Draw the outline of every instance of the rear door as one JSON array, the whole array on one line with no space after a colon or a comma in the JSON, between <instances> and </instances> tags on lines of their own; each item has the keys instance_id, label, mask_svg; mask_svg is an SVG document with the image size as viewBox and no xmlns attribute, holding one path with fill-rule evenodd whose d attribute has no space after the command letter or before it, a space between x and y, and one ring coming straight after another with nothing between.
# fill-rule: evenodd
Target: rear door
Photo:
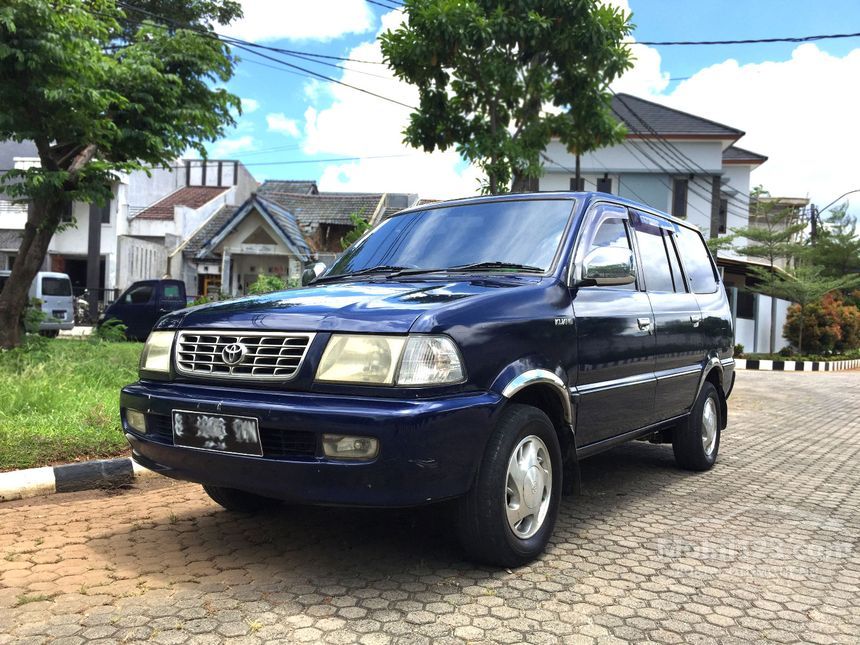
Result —
<instances>
[{"instance_id":1,"label":"rear door","mask_svg":"<svg viewBox=\"0 0 860 645\"><path fill-rule=\"evenodd\" d=\"M39 298L42 302L42 309L46 317L45 323L51 328L56 328L56 323L71 324L74 319L74 303L71 282L67 275L54 273L41 273L37 274Z\"/></svg>"},{"instance_id":2,"label":"rear door","mask_svg":"<svg viewBox=\"0 0 860 645\"><path fill-rule=\"evenodd\" d=\"M637 275L637 283L620 286L572 286L571 292L577 329L577 388L579 399L577 410L577 448L615 437L649 424L653 421L655 388L654 364L655 338L652 332L653 320L650 303L641 280ZM598 246L618 246L632 250L632 238L627 209L613 204L599 203L589 211L575 254L574 265L580 264L588 252Z\"/></svg>"},{"instance_id":3,"label":"rear door","mask_svg":"<svg viewBox=\"0 0 860 645\"><path fill-rule=\"evenodd\" d=\"M695 296L690 291L682 273L675 242L677 227L666 219L635 211L631 215L645 286L654 312L656 344L655 369L656 383L655 420L664 420L684 413L694 400L704 360L704 345L702 340L701 315Z\"/></svg>"}]
</instances>

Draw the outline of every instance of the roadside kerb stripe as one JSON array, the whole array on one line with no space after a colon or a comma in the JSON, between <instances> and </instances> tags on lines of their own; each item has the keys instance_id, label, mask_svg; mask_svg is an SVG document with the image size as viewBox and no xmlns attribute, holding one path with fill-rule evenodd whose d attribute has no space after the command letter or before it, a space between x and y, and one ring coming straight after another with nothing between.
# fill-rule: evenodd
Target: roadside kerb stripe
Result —
<instances>
[{"instance_id":1,"label":"roadside kerb stripe","mask_svg":"<svg viewBox=\"0 0 860 645\"><path fill-rule=\"evenodd\" d=\"M860 359L856 359L837 361L797 361L789 360L783 361L748 359L735 359L735 368L740 369L770 371L839 371L855 369L860 369Z\"/></svg>"},{"instance_id":2,"label":"roadside kerb stripe","mask_svg":"<svg viewBox=\"0 0 860 645\"><path fill-rule=\"evenodd\" d=\"M136 464L129 458L117 458L119 459L99 460L48 467L43 467L0 473L0 502L9 501L64 492L71 492L103 488L115 488L131 484L135 478L154 476L153 472Z\"/></svg>"}]
</instances>

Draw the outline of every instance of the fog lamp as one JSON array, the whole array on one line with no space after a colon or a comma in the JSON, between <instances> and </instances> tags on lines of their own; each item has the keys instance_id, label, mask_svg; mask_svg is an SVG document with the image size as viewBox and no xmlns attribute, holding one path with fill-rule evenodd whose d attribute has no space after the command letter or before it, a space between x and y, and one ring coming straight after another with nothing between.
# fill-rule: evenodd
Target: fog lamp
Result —
<instances>
[{"instance_id":1,"label":"fog lamp","mask_svg":"<svg viewBox=\"0 0 860 645\"><path fill-rule=\"evenodd\" d=\"M145 414L139 411L131 409L126 409L126 422L131 429L141 434L146 434L146 421Z\"/></svg>"},{"instance_id":2,"label":"fog lamp","mask_svg":"<svg viewBox=\"0 0 860 645\"><path fill-rule=\"evenodd\" d=\"M354 460L370 460L377 456L379 449L379 443L377 439L368 437L351 436L328 434L324 434L322 439L324 452L327 457L335 459Z\"/></svg>"}]
</instances>

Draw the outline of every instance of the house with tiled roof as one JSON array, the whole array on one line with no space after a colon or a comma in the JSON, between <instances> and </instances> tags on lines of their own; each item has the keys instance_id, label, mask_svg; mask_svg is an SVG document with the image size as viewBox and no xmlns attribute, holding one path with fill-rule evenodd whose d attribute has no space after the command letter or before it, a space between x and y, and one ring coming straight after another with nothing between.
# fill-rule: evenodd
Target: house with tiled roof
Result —
<instances>
[{"instance_id":1,"label":"house with tiled roof","mask_svg":"<svg viewBox=\"0 0 860 645\"><path fill-rule=\"evenodd\" d=\"M286 279L298 280L305 265L312 261L332 262L342 250L341 239L354 228L353 215L374 223L415 203L418 195L391 193L320 192L314 182L267 180L240 206L220 208L169 255L170 275L185 280L188 293L240 295L247 292L249 286L262 274L274 274Z\"/></svg>"},{"instance_id":2,"label":"house with tiled roof","mask_svg":"<svg viewBox=\"0 0 860 645\"><path fill-rule=\"evenodd\" d=\"M537 190L596 190L625 197L687 220L699 228L707 238L716 238L757 223L750 217L751 173L767 161L768 157L737 145L746 134L741 129L632 95L619 93L612 96L611 109L616 119L626 127L625 141L575 157L560 141L552 141L544 152L544 175L532 186ZM716 259L731 299L737 340L749 351L777 352L787 343L780 338L788 304L754 292L755 277L750 268L758 263L731 250L720 250ZM736 237L733 243L742 248L744 240ZM776 339L772 344L770 330L776 328ZM576 178L577 163L580 169L578 184Z\"/></svg>"},{"instance_id":3,"label":"house with tiled roof","mask_svg":"<svg viewBox=\"0 0 860 645\"><path fill-rule=\"evenodd\" d=\"M123 289L136 280L163 277L169 273L168 254L203 225L220 209L243 203L257 186L257 182L242 164L234 160L180 160L168 166L118 176L112 188L112 199L105 205L73 203L66 216L67 226L52 237L43 269L68 273L76 296L87 290L98 295L100 301L109 302ZM0 269L12 268L26 220L26 205L14 203L8 195L0 194ZM24 168L39 163L35 146L29 142L0 142L0 168Z\"/></svg>"}]
</instances>

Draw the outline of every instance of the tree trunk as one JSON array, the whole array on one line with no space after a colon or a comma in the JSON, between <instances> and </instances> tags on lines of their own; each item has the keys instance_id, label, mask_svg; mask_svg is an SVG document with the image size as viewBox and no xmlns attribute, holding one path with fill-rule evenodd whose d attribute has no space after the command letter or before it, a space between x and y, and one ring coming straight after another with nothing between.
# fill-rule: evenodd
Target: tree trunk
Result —
<instances>
[{"instance_id":1,"label":"tree trunk","mask_svg":"<svg viewBox=\"0 0 860 645\"><path fill-rule=\"evenodd\" d=\"M0 348L8 349L18 346L21 341L21 324L24 312L28 303L28 292L32 282L43 263L55 226L44 226L45 221L51 219L51 212L60 210L59 205L37 200L30 207L21 245L10 276L0 294ZM57 219L60 217L54 213Z\"/></svg>"},{"instance_id":2,"label":"tree trunk","mask_svg":"<svg viewBox=\"0 0 860 645\"><path fill-rule=\"evenodd\" d=\"M575 156L575 190L580 191L581 169L581 158L579 153L577 152Z\"/></svg>"},{"instance_id":3,"label":"tree trunk","mask_svg":"<svg viewBox=\"0 0 860 645\"><path fill-rule=\"evenodd\" d=\"M511 190L512 193L517 193L530 192L530 183L529 178L525 176L518 172L514 172L513 179Z\"/></svg>"},{"instance_id":4,"label":"tree trunk","mask_svg":"<svg viewBox=\"0 0 860 645\"><path fill-rule=\"evenodd\" d=\"M798 353L801 357L803 355L802 346L803 339L804 321L805 308L804 305L800 305L799 329L798 340Z\"/></svg>"}]
</instances>

